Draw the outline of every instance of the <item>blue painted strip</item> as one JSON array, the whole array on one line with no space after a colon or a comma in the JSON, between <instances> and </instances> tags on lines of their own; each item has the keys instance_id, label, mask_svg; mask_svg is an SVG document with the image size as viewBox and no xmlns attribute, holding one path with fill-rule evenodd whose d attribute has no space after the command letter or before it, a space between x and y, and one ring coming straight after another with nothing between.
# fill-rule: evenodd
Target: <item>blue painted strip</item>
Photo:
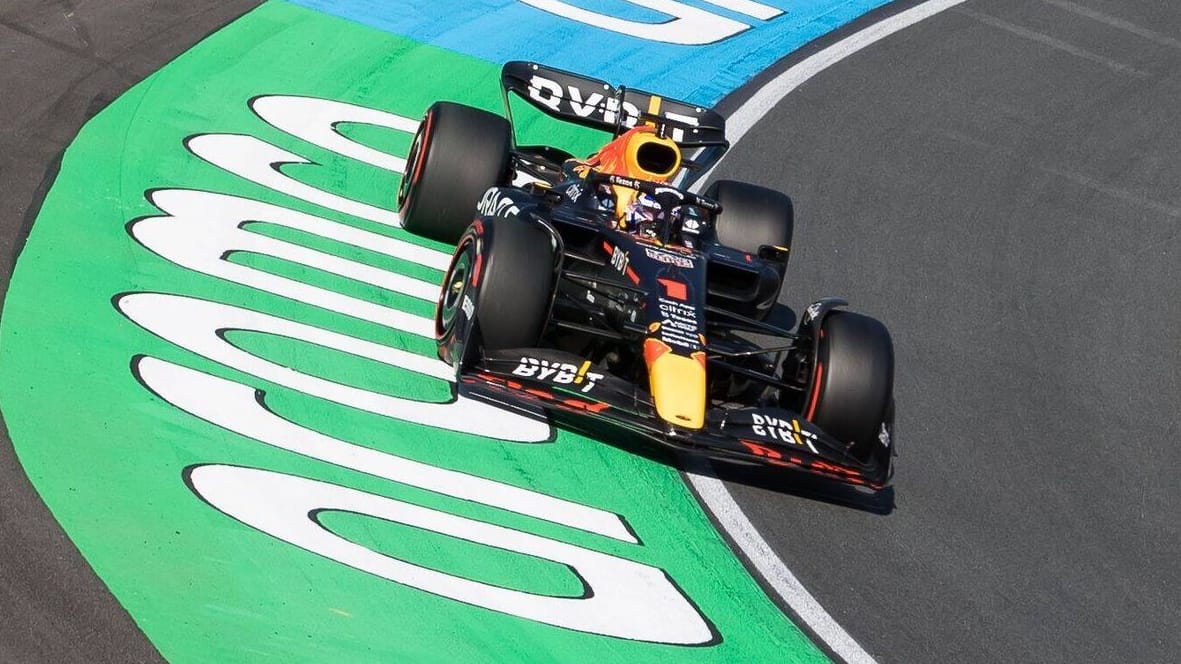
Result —
<instances>
[{"instance_id":1,"label":"blue painted strip","mask_svg":"<svg viewBox=\"0 0 1181 664\"><path fill-rule=\"evenodd\" d=\"M747 24L749 29L716 43L697 46L663 44L588 25L541 10L517 0L287 0L299 5L498 64L515 59L531 60L628 85L646 88L704 105L712 105L783 56L891 0L760 0L762 4L784 10L780 15L765 21L696 0L681 2ZM568 5L636 22L661 23L671 17L623 0L565 0Z\"/></svg>"}]
</instances>

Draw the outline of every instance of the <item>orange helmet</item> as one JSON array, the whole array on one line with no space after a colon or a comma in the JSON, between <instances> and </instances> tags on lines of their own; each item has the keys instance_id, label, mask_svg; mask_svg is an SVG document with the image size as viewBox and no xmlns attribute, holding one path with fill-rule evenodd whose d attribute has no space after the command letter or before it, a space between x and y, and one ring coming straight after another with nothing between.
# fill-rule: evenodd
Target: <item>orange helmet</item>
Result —
<instances>
[{"instance_id":1,"label":"orange helmet","mask_svg":"<svg viewBox=\"0 0 1181 664\"><path fill-rule=\"evenodd\" d=\"M675 142L668 138L660 137L652 126L639 126L629 130L613 140L588 159L587 164L599 171L625 177L666 183L679 171L681 164L681 152Z\"/></svg>"},{"instance_id":2,"label":"orange helmet","mask_svg":"<svg viewBox=\"0 0 1181 664\"><path fill-rule=\"evenodd\" d=\"M634 179L666 183L680 171L682 161L680 148L671 139L659 136L654 127L644 125L631 129L611 141L585 162L587 166L597 171ZM621 218L625 210L634 203L638 192L630 188L613 186L616 201L615 208L617 218Z\"/></svg>"}]
</instances>

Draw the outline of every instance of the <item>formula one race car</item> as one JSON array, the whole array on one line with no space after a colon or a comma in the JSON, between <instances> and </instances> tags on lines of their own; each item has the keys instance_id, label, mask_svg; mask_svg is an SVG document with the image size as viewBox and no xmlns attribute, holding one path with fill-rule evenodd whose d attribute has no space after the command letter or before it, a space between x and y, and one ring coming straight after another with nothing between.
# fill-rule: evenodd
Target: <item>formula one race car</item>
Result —
<instances>
[{"instance_id":1,"label":"formula one race car","mask_svg":"<svg viewBox=\"0 0 1181 664\"><path fill-rule=\"evenodd\" d=\"M674 184L715 164L727 147L723 118L715 111L527 62L509 62L501 71L506 111L511 119L511 96L516 94L550 117L611 133L610 143L583 161L557 148L516 145L511 121L483 110L441 101L429 108L414 139L397 199L405 229L457 246L442 286L435 319L439 356L455 367L461 392L524 412L544 412L589 430L627 430L664 445L718 459L796 469L878 490L892 477L893 349L887 329L875 319L838 309L846 302L832 297L810 304L793 332L766 321L780 294L789 257L794 221L791 199L776 191L735 181L717 181L701 196Z\"/></svg>"}]
</instances>

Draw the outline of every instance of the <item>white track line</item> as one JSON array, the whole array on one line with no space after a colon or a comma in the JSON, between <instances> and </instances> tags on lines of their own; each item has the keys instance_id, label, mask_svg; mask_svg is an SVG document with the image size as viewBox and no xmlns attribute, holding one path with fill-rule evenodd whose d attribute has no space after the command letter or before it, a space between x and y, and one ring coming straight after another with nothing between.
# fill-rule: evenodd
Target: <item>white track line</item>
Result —
<instances>
[{"instance_id":1,"label":"white track line","mask_svg":"<svg viewBox=\"0 0 1181 664\"><path fill-rule=\"evenodd\" d=\"M696 461L685 473L694 489L721 526L765 580L816 637L847 664L876 664L875 660L844 630L805 588L758 532L724 485L716 476L708 461ZM967 0L930 0L868 27L820 51L788 69L762 87L727 119L727 132L735 145L768 112L790 93L822 71L882 39L947 9L961 4ZM713 173L712 167L692 188L699 189Z\"/></svg>"}]
</instances>

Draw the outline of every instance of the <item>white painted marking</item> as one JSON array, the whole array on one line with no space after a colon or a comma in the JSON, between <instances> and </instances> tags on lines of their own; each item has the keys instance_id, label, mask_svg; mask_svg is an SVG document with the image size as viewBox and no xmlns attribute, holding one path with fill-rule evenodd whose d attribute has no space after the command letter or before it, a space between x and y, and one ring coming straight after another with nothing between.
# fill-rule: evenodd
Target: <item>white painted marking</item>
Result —
<instances>
[{"instance_id":1,"label":"white painted marking","mask_svg":"<svg viewBox=\"0 0 1181 664\"><path fill-rule=\"evenodd\" d=\"M661 569L579 546L333 484L270 471L222 465L203 465L192 470L190 479L193 490L215 508L252 527L294 545L370 574L447 598L534 621L588 633L656 643L696 645L711 641L714 635L709 625ZM564 567L583 584L584 593L577 597L551 596L467 579L375 551L336 534L320 521L320 512L348 513L403 525L518 555L514 560L540 559Z\"/></svg>"},{"instance_id":2,"label":"white painted marking","mask_svg":"<svg viewBox=\"0 0 1181 664\"><path fill-rule=\"evenodd\" d=\"M361 144L340 133L339 126L343 124L361 124L383 127L412 135L417 131L418 121L383 111L337 101L310 97L274 95L256 98L250 105L259 117L278 129L328 150L395 173L402 173L405 166L405 159Z\"/></svg>"},{"instance_id":3,"label":"white painted marking","mask_svg":"<svg viewBox=\"0 0 1181 664\"><path fill-rule=\"evenodd\" d=\"M848 634L808 591L756 529L721 480L717 479L708 460L694 458L687 461L690 468L686 473L694 489L733 541L742 551L758 572L792 610L826 646L848 664L876 664L874 659Z\"/></svg>"},{"instance_id":4,"label":"white painted marking","mask_svg":"<svg viewBox=\"0 0 1181 664\"><path fill-rule=\"evenodd\" d=\"M425 402L392 396L310 375L257 356L230 343L221 333L228 330L253 332L301 341L363 358L439 380L454 380L454 370L439 360L308 325L221 303L182 296L154 293L134 293L120 297L116 303L118 310L138 325L164 339L208 359L295 391L375 414L431 427L514 442L540 442L549 439L549 425L495 406L461 396L448 403Z\"/></svg>"},{"instance_id":5,"label":"white painted marking","mask_svg":"<svg viewBox=\"0 0 1181 664\"><path fill-rule=\"evenodd\" d=\"M298 454L395 482L525 515L634 544L640 544L620 517L613 513L488 479L415 461L331 437L290 421L269 410L256 388L148 356L141 359L136 366L140 381L163 400L196 417L256 441Z\"/></svg>"},{"instance_id":6,"label":"white painted marking","mask_svg":"<svg viewBox=\"0 0 1181 664\"><path fill-rule=\"evenodd\" d=\"M693 459L686 475L694 489L722 527L764 579L790 608L829 649L847 664L877 664L872 656L846 632L807 590L759 533L725 486L716 476L710 463L702 459ZM967 0L930 0L879 22L824 49L788 69L763 86L727 120L727 134L735 145L763 116L803 83L840 61L897 32ZM713 172L712 168L691 187L695 191L700 190Z\"/></svg>"},{"instance_id":7,"label":"white painted marking","mask_svg":"<svg viewBox=\"0 0 1181 664\"><path fill-rule=\"evenodd\" d=\"M193 137L187 143L188 149L195 155L215 166L262 186L326 208L395 227L401 227L400 217L394 212L343 197L301 182L280 171L281 166L314 163L307 159L249 135L223 134L207 134ZM390 197L391 202L395 191L391 180Z\"/></svg>"},{"instance_id":8,"label":"white painted marking","mask_svg":"<svg viewBox=\"0 0 1181 664\"><path fill-rule=\"evenodd\" d=\"M704 0L708 3L763 20L769 20L781 15L785 12L780 9L749 0Z\"/></svg>"},{"instance_id":9,"label":"white painted marking","mask_svg":"<svg viewBox=\"0 0 1181 664\"><path fill-rule=\"evenodd\" d=\"M567 19L637 38L673 44L692 45L702 45L721 41L749 29L747 24L672 0L626 0L633 4L660 12L669 16L670 20L654 23L627 20L574 6L562 0L520 0L526 4ZM755 3L739 3L750 6Z\"/></svg>"},{"instance_id":10,"label":"white painted marking","mask_svg":"<svg viewBox=\"0 0 1181 664\"><path fill-rule=\"evenodd\" d=\"M152 193L151 201L168 215L139 219L130 226L130 232L145 247L165 259L192 270L395 329L434 339L433 320L227 260L233 253L248 253L273 257L430 302L436 301L440 288L437 280L428 282L252 232L242 227L249 222L258 221L300 230L420 264L429 260L432 267L446 266L449 256L429 249L298 212L243 198L192 190L163 190Z\"/></svg>"}]
</instances>

